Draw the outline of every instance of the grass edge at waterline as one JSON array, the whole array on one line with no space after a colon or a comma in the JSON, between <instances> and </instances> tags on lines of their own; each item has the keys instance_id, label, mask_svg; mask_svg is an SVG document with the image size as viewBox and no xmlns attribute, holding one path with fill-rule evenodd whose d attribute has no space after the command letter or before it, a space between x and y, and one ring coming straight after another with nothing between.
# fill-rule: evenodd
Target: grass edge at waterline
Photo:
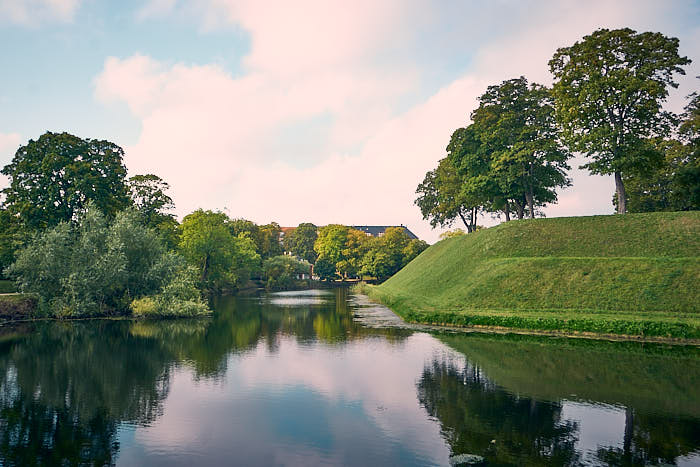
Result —
<instances>
[{"instance_id":1,"label":"grass edge at waterline","mask_svg":"<svg viewBox=\"0 0 700 467\"><path fill-rule=\"evenodd\" d=\"M444 240L432 246L393 277L379 286L361 286L357 290L386 305L408 322L463 327L492 327L580 334L586 333L693 340L700 340L700 231L700 212L682 212L542 219L509 222L465 236Z\"/></svg>"}]
</instances>

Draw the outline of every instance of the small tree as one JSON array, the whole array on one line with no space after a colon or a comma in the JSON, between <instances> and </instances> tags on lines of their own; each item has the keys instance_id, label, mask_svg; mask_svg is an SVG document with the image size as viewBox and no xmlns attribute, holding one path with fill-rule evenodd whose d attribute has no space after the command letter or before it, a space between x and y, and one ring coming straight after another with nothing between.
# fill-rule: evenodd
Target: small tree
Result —
<instances>
[{"instance_id":1,"label":"small tree","mask_svg":"<svg viewBox=\"0 0 700 467\"><path fill-rule=\"evenodd\" d=\"M571 46L558 49L548 64L555 78L553 90L556 103L556 114L563 130L563 136L571 150L585 153L591 159L584 167L597 174L614 174L618 213L625 213L627 209L624 176L659 164L662 156L650 146L648 139L668 134L671 122L670 115L661 109L668 95L668 87L677 87L673 74L684 74L682 66L690 63L689 59L678 55L678 39L651 32L638 33L630 28L616 30L600 29Z\"/></svg>"}]
</instances>

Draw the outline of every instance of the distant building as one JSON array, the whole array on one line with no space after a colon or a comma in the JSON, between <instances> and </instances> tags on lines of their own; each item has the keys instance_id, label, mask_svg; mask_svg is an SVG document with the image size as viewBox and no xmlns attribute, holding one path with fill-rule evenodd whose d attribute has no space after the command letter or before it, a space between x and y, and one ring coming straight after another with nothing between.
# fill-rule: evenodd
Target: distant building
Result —
<instances>
[{"instance_id":1,"label":"distant building","mask_svg":"<svg viewBox=\"0 0 700 467\"><path fill-rule=\"evenodd\" d=\"M418 237L409 230L406 226L402 225L396 226L389 225L387 226L351 226L351 228L362 231L368 236L378 237L382 237L387 229L391 227L397 228L401 228L405 231L409 238L414 239L418 239Z\"/></svg>"}]
</instances>

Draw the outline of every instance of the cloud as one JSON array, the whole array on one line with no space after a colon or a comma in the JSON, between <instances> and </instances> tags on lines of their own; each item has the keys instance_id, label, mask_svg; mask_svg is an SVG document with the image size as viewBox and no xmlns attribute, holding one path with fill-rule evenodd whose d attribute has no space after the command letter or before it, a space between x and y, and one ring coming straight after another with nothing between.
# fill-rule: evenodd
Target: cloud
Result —
<instances>
[{"instance_id":1,"label":"cloud","mask_svg":"<svg viewBox=\"0 0 700 467\"><path fill-rule=\"evenodd\" d=\"M71 22L82 0L0 0L0 23L7 22L28 26L35 26L44 22Z\"/></svg>"},{"instance_id":2,"label":"cloud","mask_svg":"<svg viewBox=\"0 0 700 467\"><path fill-rule=\"evenodd\" d=\"M265 222L274 220L289 226L300 222L362 224L406 224L420 236L432 241L437 238L413 204L415 187L444 154L451 132L467 123L469 114L487 85L523 74L534 81L549 82L547 61L557 46L569 44L597 28L629 26L642 30L658 30L658 25L668 26L667 34L680 35L673 27L681 12L654 2L564 2L542 5L536 3L505 8L503 3L458 11L453 6L442 9L431 3L303 1L274 7L259 2L216 0L193 2L153 1L138 13L145 19L161 15L188 15L198 19L202 28L240 27L250 34L251 49L243 61L243 74L234 76L218 65L191 65L160 62L144 55L107 59L95 82L95 95L104 104L125 103L140 122L143 130L137 142L127 148L127 165L133 173L155 172L170 182L180 215L197 208L227 208L230 215ZM562 192L559 206L548 208L547 215L575 215L611 212L612 181L604 177L590 177L582 171L574 171L574 186ZM444 69L465 56L470 57L463 70L444 82L436 79L428 62ZM483 24L502 18L494 27L494 37ZM697 38L697 29L686 36ZM697 44L689 50L697 55Z\"/></svg>"}]
</instances>

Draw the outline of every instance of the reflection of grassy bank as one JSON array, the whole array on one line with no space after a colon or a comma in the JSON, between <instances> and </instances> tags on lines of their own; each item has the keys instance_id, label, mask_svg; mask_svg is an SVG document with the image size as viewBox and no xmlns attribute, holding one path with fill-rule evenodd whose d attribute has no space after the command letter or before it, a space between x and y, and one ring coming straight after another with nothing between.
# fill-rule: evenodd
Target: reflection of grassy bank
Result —
<instances>
[{"instance_id":1,"label":"reflection of grassy bank","mask_svg":"<svg viewBox=\"0 0 700 467\"><path fill-rule=\"evenodd\" d=\"M588 400L626 406L647 413L661 412L700 418L700 407L697 402L700 398L700 349L693 347L675 347L652 344L604 342L573 339L558 339L511 335L441 335L440 339L466 356L471 363L481 368L491 381L513 392L537 398L555 401L565 398L576 400Z\"/></svg>"},{"instance_id":2,"label":"reflection of grassy bank","mask_svg":"<svg viewBox=\"0 0 700 467\"><path fill-rule=\"evenodd\" d=\"M383 285L365 289L371 297L386 304L408 321L463 326L494 326L537 330L700 339L700 292L696 284L700 282L700 212L687 212L526 220L506 223L465 236L444 240L431 247Z\"/></svg>"}]
</instances>

